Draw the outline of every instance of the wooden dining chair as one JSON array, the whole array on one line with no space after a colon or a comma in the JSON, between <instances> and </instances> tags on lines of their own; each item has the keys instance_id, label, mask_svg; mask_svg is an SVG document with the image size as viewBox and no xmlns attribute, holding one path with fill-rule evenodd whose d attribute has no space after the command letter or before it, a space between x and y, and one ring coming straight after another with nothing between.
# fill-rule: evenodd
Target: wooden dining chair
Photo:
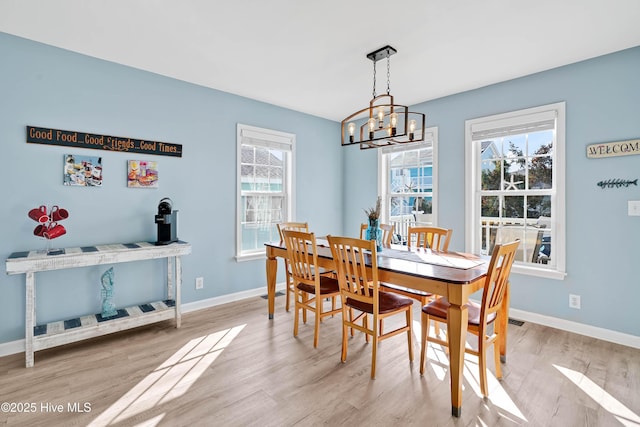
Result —
<instances>
[{"instance_id":1,"label":"wooden dining chair","mask_svg":"<svg viewBox=\"0 0 640 427\"><path fill-rule=\"evenodd\" d=\"M412 300L395 294L380 291L379 287L376 242L346 237L327 236L336 267L341 292L343 324L341 361L345 362L347 357L349 328L364 332L367 343L372 336L372 349L371 378L375 380L377 347L380 341L405 332L407 333L409 360L413 362L412 329ZM378 329L379 320L402 313L406 315L406 324L384 334Z\"/></svg>"},{"instance_id":2,"label":"wooden dining chair","mask_svg":"<svg viewBox=\"0 0 640 427\"><path fill-rule=\"evenodd\" d=\"M448 251L448 249L453 230L439 227L409 227L407 239L409 248L411 248L412 240L418 243L420 248L428 248L439 251ZM393 292L418 300L422 306L435 299L434 295L430 293L401 286L390 283L382 283L381 286L383 291Z\"/></svg>"},{"instance_id":3,"label":"wooden dining chair","mask_svg":"<svg viewBox=\"0 0 640 427\"><path fill-rule=\"evenodd\" d=\"M477 356L480 373L480 385L483 396L488 396L486 353L489 346L493 343L496 375L498 379L502 378L500 362L499 336L496 326L496 320L500 314L506 290L509 285L509 277L516 251L520 242L515 241L509 243L495 245L484 284L481 305L471 301L467 304L468 312L468 331L478 337L477 349L465 348L465 352ZM421 317L421 344L420 373L424 374L426 342L432 342L447 347L448 341L429 335L430 320L446 324L448 313L449 303L446 297L441 297L423 307ZM493 330L489 329L490 324L494 324Z\"/></svg>"},{"instance_id":4,"label":"wooden dining chair","mask_svg":"<svg viewBox=\"0 0 640 427\"><path fill-rule=\"evenodd\" d=\"M318 346L320 322L323 318L341 313L341 308L335 308L335 298L341 295L338 280L331 276L322 274L318 264L318 257L316 239L314 233L291 230L283 230L283 234L288 256L292 279L294 284L294 300L295 312L293 337L298 335L299 318L301 309L304 313L310 312L315 314L314 341L314 347ZM324 311L324 299L332 299L331 309ZM306 323L306 316L303 316L303 322Z\"/></svg>"},{"instance_id":5,"label":"wooden dining chair","mask_svg":"<svg viewBox=\"0 0 640 427\"><path fill-rule=\"evenodd\" d=\"M440 227L424 226L418 227L408 227L407 245L410 247L427 248L437 251L447 251L451 240L452 230Z\"/></svg>"},{"instance_id":6,"label":"wooden dining chair","mask_svg":"<svg viewBox=\"0 0 640 427\"><path fill-rule=\"evenodd\" d=\"M395 230L395 224L380 224L379 226L383 233L382 240L384 246L388 246L391 244L393 235ZM368 224L362 222L360 230L360 239L365 239L366 230L368 229Z\"/></svg>"},{"instance_id":7,"label":"wooden dining chair","mask_svg":"<svg viewBox=\"0 0 640 427\"><path fill-rule=\"evenodd\" d=\"M277 224L277 227L281 242L284 242L283 230L291 230L308 232L308 222L283 222ZM286 295L286 299L285 308L288 312L290 308L290 298L294 293L294 285L291 274L291 270L287 259L284 260L285 268L286 284L285 289Z\"/></svg>"}]
</instances>

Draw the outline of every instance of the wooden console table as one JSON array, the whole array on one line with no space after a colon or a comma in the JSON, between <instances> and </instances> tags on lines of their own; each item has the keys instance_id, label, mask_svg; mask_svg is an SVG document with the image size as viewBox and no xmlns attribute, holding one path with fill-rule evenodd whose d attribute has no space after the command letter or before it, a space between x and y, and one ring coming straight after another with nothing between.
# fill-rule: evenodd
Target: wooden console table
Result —
<instances>
[{"instance_id":1,"label":"wooden console table","mask_svg":"<svg viewBox=\"0 0 640 427\"><path fill-rule=\"evenodd\" d=\"M6 273L9 275L25 273L26 277L25 345L26 368L34 365L34 352L40 350L152 323L174 318L178 329L181 322L180 295L182 276L180 257L191 253L191 247L189 243L179 241L168 245L157 246L153 243L146 242L123 244L102 245L62 249L55 253L47 253L43 251L29 251L12 253L6 261ZM119 309L117 315L103 319L100 313L41 325L36 324L36 302L35 273L45 271L155 259L167 258L167 296L165 300Z\"/></svg>"}]
</instances>

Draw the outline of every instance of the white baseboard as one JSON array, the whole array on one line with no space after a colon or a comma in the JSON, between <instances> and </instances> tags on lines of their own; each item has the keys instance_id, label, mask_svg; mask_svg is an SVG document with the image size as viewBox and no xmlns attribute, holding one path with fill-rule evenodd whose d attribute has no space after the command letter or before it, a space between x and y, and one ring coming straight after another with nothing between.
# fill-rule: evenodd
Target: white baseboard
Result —
<instances>
[{"instance_id":1,"label":"white baseboard","mask_svg":"<svg viewBox=\"0 0 640 427\"><path fill-rule=\"evenodd\" d=\"M509 309L509 317L515 319L525 321L562 330L606 341L638 349L640 349L640 336L636 336L602 328L571 321L516 309Z\"/></svg>"},{"instance_id":2,"label":"white baseboard","mask_svg":"<svg viewBox=\"0 0 640 427\"><path fill-rule=\"evenodd\" d=\"M253 297L267 295L267 290L263 287L249 290L207 299L197 301L189 303L182 304L182 312L185 313L195 311L212 307ZM284 282L276 285L276 291L284 291L285 286Z\"/></svg>"},{"instance_id":3,"label":"white baseboard","mask_svg":"<svg viewBox=\"0 0 640 427\"><path fill-rule=\"evenodd\" d=\"M25 352L25 339L13 341L0 344L0 357L6 356L18 353Z\"/></svg>"},{"instance_id":4,"label":"white baseboard","mask_svg":"<svg viewBox=\"0 0 640 427\"><path fill-rule=\"evenodd\" d=\"M539 314L516 309L510 309L510 316L511 318L538 324L610 342L638 349L640 349L640 336L632 335L597 327ZM220 305L266 294L266 288L262 287L249 290L193 302L182 304L182 312L185 313L213 307ZM25 351L25 339L13 341L12 342L0 343L0 357L23 352ZM276 285L276 290L284 291L284 283Z\"/></svg>"}]
</instances>

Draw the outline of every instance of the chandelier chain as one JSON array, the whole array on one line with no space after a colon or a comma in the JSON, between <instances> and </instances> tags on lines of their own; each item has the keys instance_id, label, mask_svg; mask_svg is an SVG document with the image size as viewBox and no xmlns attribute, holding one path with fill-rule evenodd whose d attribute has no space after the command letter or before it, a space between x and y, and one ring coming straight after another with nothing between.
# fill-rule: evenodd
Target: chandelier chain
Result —
<instances>
[{"instance_id":1,"label":"chandelier chain","mask_svg":"<svg viewBox=\"0 0 640 427\"><path fill-rule=\"evenodd\" d=\"M388 48L387 51L387 95L390 95L390 54Z\"/></svg>"},{"instance_id":2,"label":"chandelier chain","mask_svg":"<svg viewBox=\"0 0 640 427\"><path fill-rule=\"evenodd\" d=\"M376 61L373 61L373 88L372 95L373 93L373 98L376 98Z\"/></svg>"}]
</instances>

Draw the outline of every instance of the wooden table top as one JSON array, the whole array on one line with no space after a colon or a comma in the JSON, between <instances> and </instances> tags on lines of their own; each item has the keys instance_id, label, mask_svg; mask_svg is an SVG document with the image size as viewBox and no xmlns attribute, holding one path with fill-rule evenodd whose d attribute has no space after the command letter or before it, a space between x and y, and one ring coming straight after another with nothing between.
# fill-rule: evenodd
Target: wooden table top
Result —
<instances>
[{"instance_id":1,"label":"wooden table top","mask_svg":"<svg viewBox=\"0 0 640 427\"><path fill-rule=\"evenodd\" d=\"M473 282L486 275L489 258L460 252L439 252L428 250L412 248L409 250L405 245L392 245L385 248L377 254L378 269L398 273L445 282L457 284L467 284ZM332 259L331 249L320 242L317 247L319 258ZM271 242L264 245L277 249L286 250L284 242ZM450 261L453 265L443 265ZM411 256L401 255L410 254Z\"/></svg>"}]
</instances>

